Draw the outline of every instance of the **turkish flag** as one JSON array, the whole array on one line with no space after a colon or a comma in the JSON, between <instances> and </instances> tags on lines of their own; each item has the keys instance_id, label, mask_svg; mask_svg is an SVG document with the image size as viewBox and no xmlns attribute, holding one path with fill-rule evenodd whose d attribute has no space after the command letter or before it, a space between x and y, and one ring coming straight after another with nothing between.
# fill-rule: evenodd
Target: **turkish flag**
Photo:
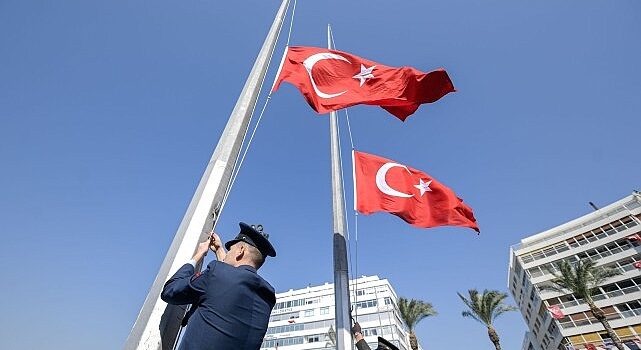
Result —
<instances>
[{"instance_id":1,"label":"turkish flag","mask_svg":"<svg viewBox=\"0 0 641 350\"><path fill-rule=\"evenodd\" d=\"M597 350L595 346L593 344L589 343L585 343L584 345L586 350Z\"/></svg>"},{"instance_id":2,"label":"turkish flag","mask_svg":"<svg viewBox=\"0 0 641 350\"><path fill-rule=\"evenodd\" d=\"M548 307L548 308L553 318L559 320L564 318L566 316L565 315L558 305L552 305Z\"/></svg>"},{"instance_id":3,"label":"turkish flag","mask_svg":"<svg viewBox=\"0 0 641 350\"><path fill-rule=\"evenodd\" d=\"M420 104L434 102L455 89L446 71L441 69L425 73L410 67L393 68L344 52L314 47L289 47L285 55L272 91L277 91L281 82L286 81L297 87L314 110L319 113L326 113L358 104L378 105L403 121L417 110Z\"/></svg>"},{"instance_id":4,"label":"turkish flag","mask_svg":"<svg viewBox=\"0 0 641 350\"><path fill-rule=\"evenodd\" d=\"M638 262L633 263L633 266L638 269L641 269L641 261L636 261Z\"/></svg>"},{"instance_id":5,"label":"turkish flag","mask_svg":"<svg viewBox=\"0 0 641 350\"><path fill-rule=\"evenodd\" d=\"M356 209L363 214L369 214L380 211L385 211L397 216L412 225L425 228L440 226L459 226L468 227L480 232L472 210L450 189L426 173L382 157L362 152L354 151L353 158L355 185L355 198Z\"/></svg>"}]
</instances>

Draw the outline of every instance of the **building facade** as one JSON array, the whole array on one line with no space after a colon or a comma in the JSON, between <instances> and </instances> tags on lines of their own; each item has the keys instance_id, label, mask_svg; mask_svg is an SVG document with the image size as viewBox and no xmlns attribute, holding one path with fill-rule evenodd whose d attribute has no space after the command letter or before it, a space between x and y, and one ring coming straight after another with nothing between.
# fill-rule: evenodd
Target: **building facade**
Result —
<instances>
[{"instance_id":1,"label":"building facade","mask_svg":"<svg viewBox=\"0 0 641 350\"><path fill-rule=\"evenodd\" d=\"M529 329L523 343L523 350L545 350L556 349L563 350L608 348L610 341L600 323L594 318L585 302L570 293L565 294L541 289L542 285L554 278L550 271L558 271L556 267L559 262L565 260L575 262L581 259L592 259L600 266L616 268L621 274L608 280L599 287L594 298L596 305L604 311L611 325L630 350L638 350L641 345L641 249L639 240L641 231L641 193L635 193L607 206L559 226L524 239L518 245L511 247L508 282L508 287L516 302ZM552 310L556 315L556 320L552 315Z\"/></svg>"},{"instance_id":2,"label":"building facade","mask_svg":"<svg viewBox=\"0 0 641 350\"><path fill-rule=\"evenodd\" d=\"M334 341L335 314L334 285L329 283L322 285L309 287L276 294L277 301L271 315L267 332L260 350L328 350L335 349ZM350 300L352 304L352 316L360 323L364 337L372 349L376 349L378 336L382 336L394 344L401 350L410 350L408 329L400 317L397 301L398 297L388 280L373 276L364 276L355 280L350 281Z\"/></svg>"}]
</instances>

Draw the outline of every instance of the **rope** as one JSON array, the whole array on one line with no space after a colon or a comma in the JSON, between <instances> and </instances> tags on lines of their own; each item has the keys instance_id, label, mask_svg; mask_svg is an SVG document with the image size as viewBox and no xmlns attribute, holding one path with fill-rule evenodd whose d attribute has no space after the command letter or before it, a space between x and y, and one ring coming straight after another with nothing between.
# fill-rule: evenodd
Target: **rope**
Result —
<instances>
[{"instance_id":1,"label":"rope","mask_svg":"<svg viewBox=\"0 0 641 350\"><path fill-rule=\"evenodd\" d=\"M239 173L244 161L263 116L272 94L270 90L261 111L261 112L252 132L249 140L243 152L242 156L238 155L235 161L233 176L226 189L216 219L220 217L232 188ZM297 0L294 0L294 2L287 39L287 46L291 38L294 17ZM270 65L273 55L276 50L272 50L268 59L268 66ZM278 41L282 30L282 25L277 32L276 41ZM261 80L259 90L259 96L263 86L265 79ZM250 125L253 118L254 111L256 106L254 105L250 118ZM245 141L248 129L244 132L242 144ZM289 9L289 3L286 12L287 13Z\"/></svg>"},{"instance_id":2,"label":"rope","mask_svg":"<svg viewBox=\"0 0 641 350\"><path fill-rule=\"evenodd\" d=\"M286 43L286 47L288 47L290 43L291 36L294 20L297 2L297 0L294 0L294 4L292 9L292 13L290 23L287 39Z\"/></svg>"},{"instance_id":3,"label":"rope","mask_svg":"<svg viewBox=\"0 0 641 350\"><path fill-rule=\"evenodd\" d=\"M348 132L351 146L352 151L353 150L355 149L352 135L351 126L348 111L349 110L345 109L346 119L348 128Z\"/></svg>"},{"instance_id":4,"label":"rope","mask_svg":"<svg viewBox=\"0 0 641 350\"><path fill-rule=\"evenodd\" d=\"M271 93L269 93L260 113L259 117L253 129L248 142L241 157L235 172L234 173L226 191L219 211L218 216L220 216L225 205L228 197L231 191L233 185L243 164L249 149L256 133L258 127L261 121L265 111L268 104L271 99ZM243 139L244 141L245 137L244 135ZM262 82L261 85L262 88Z\"/></svg>"},{"instance_id":5,"label":"rope","mask_svg":"<svg viewBox=\"0 0 641 350\"><path fill-rule=\"evenodd\" d=\"M379 329L381 329L381 336L382 334L382 327L383 329L382 322L380 308L380 306L377 291L377 286L372 287L374 288L375 297L377 301L377 314L379 322Z\"/></svg>"},{"instance_id":6,"label":"rope","mask_svg":"<svg viewBox=\"0 0 641 350\"><path fill-rule=\"evenodd\" d=\"M358 283L357 279L358 277L357 272L355 276L354 269L351 269L352 273L352 279L355 284L354 293L355 301L354 299L355 320L358 315L358 309L357 305L358 299ZM338 136L339 160L341 165L343 164L341 144L340 129L340 125L337 121L337 130ZM346 198L344 182L344 175L343 166L341 166L341 182L342 192L343 198ZM350 244L347 245L349 259L348 264L354 267L353 256L351 252ZM350 231L349 220L345 220L348 244L350 242ZM347 212L347 205L345 200L343 200L344 212ZM337 117L338 119L338 112ZM349 289L349 282L348 287Z\"/></svg>"},{"instance_id":7,"label":"rope","mask_svg":"<svg viewBox=\"0 0 641 350\"><path fill-rule=\"evenodd\" d=\"M354 267L356 279L355 277L355 295L357 301L358 283L358 268L359 264L358 251L358 213L355 209L355 204L354 207L354 235L355 237L354 252L356 264L351 263ZM355 150L351 128L351 124L349 118L349 114L347 109L345 109L346 120L348 128L348 133L352 152ZM358 312L356 311L355 317L358 317ZM356 186L355 181L352 186ZM353 200L357 200L354 197Z\"/></svg>"}]
</instances>

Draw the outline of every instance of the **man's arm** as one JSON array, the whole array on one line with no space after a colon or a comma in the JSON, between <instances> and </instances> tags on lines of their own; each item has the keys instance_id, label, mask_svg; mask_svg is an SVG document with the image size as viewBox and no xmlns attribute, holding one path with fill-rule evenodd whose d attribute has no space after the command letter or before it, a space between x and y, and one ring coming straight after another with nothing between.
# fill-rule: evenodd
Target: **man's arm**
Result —
<instances>
[{"instance_id":1,"label":"man's arm","mask_svg":"<svg viewBox=\"0 0 641 350\"><path fill-rule=\"evenodd\" d=\"M204 258L211 244L213 237L210 235L209 239L199 244L195 253L190 262L182 266L165 284L161 296L162 300L170 304L180 305L193 303L197 302L199 298L205 291L206 279L201 277L200 273L194 274L196 265Z\"/></svg>"},{"instance_id":2,"label":"man's arm","mask_svg":"<svg viewBox=\"0 0 641 350\"><path fill-rule=\"evenodd\" d=\"M356 321L354 325L352 328L352 332L356 341L356 346L358 350L371 350L371 349L365 340L361 332L362 330L360 324Z\"/></svg>"}]
</instances>

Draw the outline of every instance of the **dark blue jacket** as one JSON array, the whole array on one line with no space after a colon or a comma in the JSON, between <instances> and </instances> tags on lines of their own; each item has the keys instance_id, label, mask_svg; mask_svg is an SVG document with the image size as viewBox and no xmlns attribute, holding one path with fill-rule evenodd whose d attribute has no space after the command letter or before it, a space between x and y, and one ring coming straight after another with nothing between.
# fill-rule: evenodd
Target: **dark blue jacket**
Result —
<instances>
[{"instance_id":1,"label":"dark blue jacket","mask_svg":"<svg viewBox=\"0 0 641 350\"><path fill-rule=\"evenodd\" d=\"M179 350L259 350L266 332L271 311L275 303L274 288L256 273L254 268L246 265L235 267L219 261L212 261L201 274L195 274L194 267L190 264L185 264L166 283L161 295L162 300L170 304L197 304L198 306L190 318L181 342Z\"/></svg>"}]
</instances>

